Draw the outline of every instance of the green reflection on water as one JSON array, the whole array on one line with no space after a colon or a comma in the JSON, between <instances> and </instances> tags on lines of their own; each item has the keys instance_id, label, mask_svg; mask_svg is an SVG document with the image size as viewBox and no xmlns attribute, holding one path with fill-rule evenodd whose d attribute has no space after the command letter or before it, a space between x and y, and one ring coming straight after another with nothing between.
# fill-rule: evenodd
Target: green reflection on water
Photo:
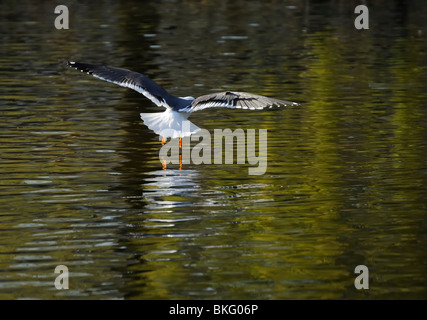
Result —
<instances>
[{"instance_id":1,"label":"green reflection on water","mask_svg":"<svg viewBox=\"0 0 427 320\"><path fill-rule=\"evenodd\" d=\"M0 297L7 299L27 298L232 299L295 299L426 298L425 246L426 178L426 47L415 7L411 7L410 26L374 27L366 33L353 30L345 9L353 9L347 3L339 13L328 4L308 4L292 9L270 3L219 2L208 3L120 4L74 4L71 28L66 34L51 30L50 23L19 23L27 21L52 20L52 14L29 3L17 9L2 3L2 70L0 110L0 173L2 177L0 189ZM192 122L212 132L216 128L268 129L268 167L265 176L248 176L248 165L186 165L181 172L175 166L163 172L158 158L160 142L139 120L138 112L159 111L138 94L65 69L64 61L72 58L102 62L144 72L178 95L197 95L225 89L241 90L302 102L302 107L246 113L238 110L215 110L192 115ZM53 286L55 265L67 264L71 271L70 291L58 292ZM354 267L362 263L368 266L371 274L369 291L354 290ZM23 10L21 15L9 17L15 10ZM375 18L384 23L389 18L380 15Z\"/></svg>"}]
</instances>

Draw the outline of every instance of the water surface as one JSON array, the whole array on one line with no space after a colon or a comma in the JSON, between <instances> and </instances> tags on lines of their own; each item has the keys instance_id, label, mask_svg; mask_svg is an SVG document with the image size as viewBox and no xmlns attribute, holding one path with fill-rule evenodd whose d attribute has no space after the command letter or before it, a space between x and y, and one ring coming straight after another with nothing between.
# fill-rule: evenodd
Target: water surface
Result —
<instances>
[{"instance_id":1,"label":"water surface","mask_svg":"<svg viewBox=\"0 0 427 320\"><path fill-rule=\"evenodd\" d=\"M427 143L426 90L427 77L425 8L421 1L397 2L386 9L375 4L370 7L370 30L355 30L353 3L282 1L217 1L201 2L140 2L69 1L70 30L54 29L54 3L4 2L0 4L1 55L0 146L0 299L427 299L426 246ZM300 102L302 106L250 112L241 110L205 110L191 116L193 123L212 132L218 128L268 130L268 167L264 175L248 175L249 164L235 164L171 165L164 170L159 160L160 138L143 125L138 113L161 111L140 94L71 70L65 65L68 59L123 67L144 73L177 96L199 95L224 90L239 90ZM367 265L370 273L369 290L356 290L354 284L356 265ZM62 264L70 268L69 290L55 289L55 266Z\"/></svg>"}]
</instances>

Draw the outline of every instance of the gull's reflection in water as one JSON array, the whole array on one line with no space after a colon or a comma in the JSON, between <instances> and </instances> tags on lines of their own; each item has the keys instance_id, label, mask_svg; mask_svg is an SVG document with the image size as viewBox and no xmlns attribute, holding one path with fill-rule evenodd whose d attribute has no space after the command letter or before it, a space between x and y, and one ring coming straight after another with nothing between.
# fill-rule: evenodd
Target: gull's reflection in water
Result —
<instances>
[{"instance_id":1,"label":"gull's reflection in water","mask_svg":"<svg viewBox=\"0 0 427 320\"><path fill-rule=\"evenodd\" d=\"M199 172L195 170L179 170L167 169L147 173L148 177L144 180L142 197L145 201L144 212L144 232L138 236L143 237L162 237L171 238L194 237L209 235L206 231L197 229L193 223L202 219L194 211L201 188L199 184ZM161 259L169 259L163 255Z\"/></svg>"},{"instance_id":2,"label":"gull's reflection in water","mask_svg":"<svg viewBox=\"0 0 427 320\"><path fill-rule=\"evenodd\" d=\"M198 190L200 190L200 186L197 182L199 178L199 174L197 170L169 169L164 170L159 170L147 173L148 177L146 178L143 186L144 190L142 196L147 202L146 209L150 210L155 209L164 209L188 206L192 206L194 197Z\"/></svg>"},{"instance_id":3,"label":"gull's reflection in water","mask_svg":"<svg viewBox=\"0 0 427 320\"><path fill-rule=\"evenodd\" d=\"M164 146L168 137L172 139L166 144L174 151L174 155L180 155L175 160L179 160L179 169L168 168L167 162L165 156L161 156L162 170L148 172L149 177L145 178L144 189L142 196L147 202L146 209L150 210L174 208L188 206L193 206L194 195L200 187L197 182L199 177L199 172L195 170L187 170L183 169L182 158L182 138L189 137L202 129L198 127L184 117L178 116L172 120L164 121L165 114L171 113L167 110L167 112L150 114L141 114L141 117L149 128L162 138L162 146Z\"/></svg>"}]
</instances>

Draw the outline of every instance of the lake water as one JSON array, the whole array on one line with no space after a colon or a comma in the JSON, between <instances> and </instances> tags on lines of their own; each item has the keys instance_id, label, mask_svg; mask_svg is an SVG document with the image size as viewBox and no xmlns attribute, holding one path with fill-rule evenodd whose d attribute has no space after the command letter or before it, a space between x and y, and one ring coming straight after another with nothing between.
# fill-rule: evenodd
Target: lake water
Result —
<instances>
[{"instance_id":1,"label":"lake water","mask_svg":"<svg viewBox=\"0 0 427 320\"><path fill-rule=\"evenodd\" d=\"M394 2L388 7L370 5L370 30L356 30L353 1L192 1L120 2L108 1L68 1L70 30L58 30L54 27L56 2L4 1L0 2L0 35L2 40L0 64L0 299L427 299L427 104L426 7L422 1ZM263 175L248 175L251 164L196 164L170 165L164 170L158 156L162 142L142 122L138 113L161 110L137 92L98 80L67 67L66 60L108 64L144 73L176 96L196 96L224 90L244 91L299 102L300 106L257 111L209 109L192 114L190 121L212 133L217 129L268 130L267 169ZM355 289L355 267L364 264L369 270L369 289ZM54 284L58 264L69 269L69 290L57 290Z\"/></svg>"}]
</instances>

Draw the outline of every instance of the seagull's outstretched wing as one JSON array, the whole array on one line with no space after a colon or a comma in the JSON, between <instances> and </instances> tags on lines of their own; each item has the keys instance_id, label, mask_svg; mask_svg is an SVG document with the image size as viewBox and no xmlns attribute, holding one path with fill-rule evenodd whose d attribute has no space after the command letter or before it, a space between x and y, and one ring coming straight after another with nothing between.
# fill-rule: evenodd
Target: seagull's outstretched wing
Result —
<instances>
[{"instance_id":1,"label":"seagull's outstretched wing","mask_svg":"<svg viewBox=\"0 0 427 320\"><path fill-rule=\"evenodd\" d=\"M253 110L276 106L286 106L288 105L297 106L297 103L293 102L270 98L264 96L252 94L244 92L235 92L228 91L224 92L220 92L201 96L192 101L191 105L179 110L181 112L192 112L214 107L236 108Z\"/></svg>"},{"instance_id":2,"label":"seagull's outstretched wing","mask_svg":"<svg viewBox=\"0 0 427 320\"><path fill-rule=\"evenodd\" d=\"M125 69L106 66L75 62L68 62L68 66L80 71L92 75L97 78L125 87L130 88L142 94L158 106L169 107L168 100L172 101L177 98L169 94L166 90L156 83L142 74Z\"/></svg>"}]
</instances>

